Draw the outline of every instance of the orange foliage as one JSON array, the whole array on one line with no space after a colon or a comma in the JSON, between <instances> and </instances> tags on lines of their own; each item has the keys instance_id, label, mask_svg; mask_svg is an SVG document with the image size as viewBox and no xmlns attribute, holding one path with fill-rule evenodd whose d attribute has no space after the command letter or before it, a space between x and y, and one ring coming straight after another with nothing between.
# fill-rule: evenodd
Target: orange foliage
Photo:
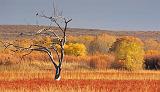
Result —
<instances>
[{"instance_id":1,"label":"orange foliage","mask_svg":"<svg viewBox=\"0 0 160 92\"><path fill-rule=\"evenodd\" d=\"M114 61L114 56L109 54L104 55L100 54L96 54L98 55L84 56L74 56L66 55L64 59L64 62L69 63L76 63L81 64L81 63L86 65L90 67L90 68L103 69L110 68L111 63ZM26 53L0 53L0 62L3 64L7 63L10 64L20 64L26 62L31 62L38 61L43 63L44 62L50 62L48 55L46 53L38 52L32 52L32 53L28 55L23 57L23 55ZM57 61L57 59L56 55L52 55L54 56L56 61Z\"/></svg>"},{"instance_id":2,"label":"orange foliage","mask_svg":"<svg viewBox=\"0 0 160 92\"><path fill-rule=\"evenodd\" d=\"M90 64L88 65L92 68L101 69L107 69L111 68L111 65L114 61L114 56L112 55L93 55L95 56L91 56L88 63Z\"/></svg>"},{"instance_id":3,"label":"orange foliage","mask_svg":"<svg viewBox=\"0 0 160 92\"><path fill-rule=\"evenodd\" d=\"M83 56L76 57L72 56L65 56L65 62L81 63L86 64L91 68L96 69L107 69L111 68L111 65L114 61L114 56L112 55L107 54L109 55L96 54L98 55Z\"/></svg>"},{"instance_id":4,"label":"orange foliage","mask_svg":"<svg viewBox=\"0 0 160 92\"><path fill-rule=\"evenodd\" d=\"M146 56L155 55L160 55L160 51L156 50L147 50L145 53Z\"/></svg>"}]
</instances>

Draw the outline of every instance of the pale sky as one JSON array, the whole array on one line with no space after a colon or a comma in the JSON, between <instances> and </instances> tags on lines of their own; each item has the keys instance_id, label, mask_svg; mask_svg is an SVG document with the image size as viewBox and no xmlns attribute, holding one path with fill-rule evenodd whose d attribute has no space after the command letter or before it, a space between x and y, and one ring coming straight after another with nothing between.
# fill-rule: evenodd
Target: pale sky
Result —
<instances>
[{"instance_id":1,"label":"pale sky","mask_svg":"<svg viewBox=\"0 0 160 92\"><path fill-rule=\"evenodd\" d=\"M76 28L86 28L107 29L116 29L137 30L160 30L160 0L57 0L58 7L63 11L64 16L72 18L73 20L69 25L69 27ZM36 20L38 20L38 23L47 25L50 23L48 20L41 18L36 19L35 15L36 11L44 11L47 15L51 15L53 10L52 3L53 5L52 0L0 0L0 24L36 24Z\"/></svg>"}]
</instances>

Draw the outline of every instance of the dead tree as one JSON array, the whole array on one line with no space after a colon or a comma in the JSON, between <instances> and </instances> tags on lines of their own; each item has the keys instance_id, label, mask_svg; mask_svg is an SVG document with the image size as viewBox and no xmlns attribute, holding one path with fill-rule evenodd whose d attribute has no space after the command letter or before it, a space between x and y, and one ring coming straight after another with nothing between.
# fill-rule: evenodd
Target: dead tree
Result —
<instances>
[{"instance_id":1,"label":"dead tree","mask_svg":"<svg viewBox=\"0 0 160 92\"><path fill-rule=\"evenodd\" d=\"M39 14L40 13L36 13L36 17L37 16L48 19L50 20L52 24L54 23L58 28L58 29L61 33L61 35L58 35L55 31L49 30L53 27L50 26L49 28L45 28L36 32L36 33L31 34L21 33L19 34L21 35L36 36L36 35L45 36L49 36L53 39L52 42L49 47L40 45L38 44L33 44L26 48L27 47L23 47L13 44L15 43L10 43L0 42L4 44L5 49L6 49L11 46L17 49L14 51L26 51L26 50L30 52L24 55L22 56L24 56L28 55L34 51L38 51L47 53L47 54L49 57L51 61L54 66L55 70L56 70L54 79L56 80L60 80L60 76L61 72L62 64L64 60L64 46L66 42L66 33L68 25L68 23L73 19L68 19L62 16L62 13L59 13L55 8L54 6L54 15L52 16L47 16L43 13ZM54 56L53 58L53 53L56 53L56 55L58 59L58 65L55 61ZM58 49L56 45L59 45L60 47L60 51L58 51ZM63 22L63 26L61 25ZM55 40L56 38L56 42L54 42Z\"/></svg>"}]
</instances>

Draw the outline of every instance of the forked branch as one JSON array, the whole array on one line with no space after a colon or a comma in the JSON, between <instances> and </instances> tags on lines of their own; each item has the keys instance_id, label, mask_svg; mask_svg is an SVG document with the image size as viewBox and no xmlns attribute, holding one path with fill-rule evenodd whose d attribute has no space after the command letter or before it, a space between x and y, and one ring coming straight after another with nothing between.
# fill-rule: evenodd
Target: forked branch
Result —
<instances>
[{"instance_id":1,"label":"forked branch","mask_svg":"<svg viewBox=\"0 0 160 92\"><path fill-rule=\"evenodd\" d=\"M64 61L64 46L66 42L66 32L68 25L68 23L72 21L72 19L67 19L61 15L63 14L61 13L59 13L56 8L56 7L53 6L54 10L54 16L46 16L43 12L42 14L36 13L36 16L42 17L50 20L51 24L53 23L57 26L60 31L61 35L56 34L56 32L51 30L51 26L50 24L49 28L45 28L37 31L36 33L28 34L24 33L20 33L20 36L24 35L31 36L38 36L36 35L44 37L45 36L50 36L52 39L52 41L49 46L46 46L42 44L38 45L37 44L33 44L27 47L19 46L12 43L8 43L0 42L4 45L5 49L10 48L8 47L12 46L17 49L15 50L18 51L29 51L28 53L23 56L26 56L30 54L34 51L38 51L47 53L56 70L55 78L53 79L57 80L60 79L60 75L63 59ZM60 63L56 64L52 53L55 52L57 56L59 62ZM59 43L55 42L54 41L55 38L58 42ZM56 44L60 46L59 49L56 45ZM63 24L63 25L60 24L64 23Z\"/></svg>"}]
</instances>

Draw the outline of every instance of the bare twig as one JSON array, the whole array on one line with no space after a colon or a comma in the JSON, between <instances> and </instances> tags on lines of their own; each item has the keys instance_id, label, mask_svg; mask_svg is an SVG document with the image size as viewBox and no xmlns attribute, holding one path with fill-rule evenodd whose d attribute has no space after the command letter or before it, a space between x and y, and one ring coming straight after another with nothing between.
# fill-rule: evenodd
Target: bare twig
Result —
<instances>
[{"instance_id":1,"label":"bare twig","mask_svg":"<svg viewBox=\"0 0 160 92\"><path fill-rule=\"evenodd\" d=\"M4 45L5 49L10 48L8 47L12 46L17 49L12 51L15 51L13 52L22 51L30 51L22 56L22 57L26 56L30 54L34 51L38 51L47 53L56 70L55 78L56 80L60 78L60 74L62 65L62 63L64 60L64 46L66 42L66 32L68 25L69 22L73 20L71 19L66 19L66 18L62 16L62 12L58 12L58 11L55 6L55 1L53 2L54 4L53 6L54 16L47 16L43 13L45 12L41 12L41 14L37 13L36 12L36 16L38 16L44 18L49 19L51 23L49 27L50 28L46 28L38 30L36 33L29 34L27 33L20 33L20 36L24 35L31 36L38 36L36 35L45 36L49 36L54 40L49 44L52 44L48 46L44 46L44 44L36 45L38 44L33 44L27 47L23 47L23 46L16 45L13 43L8 43L0 42ZM51 26L52 24L53 22L57 27L58 25L58 29L61 31L62 35L55 34L57 33L53 31ZM52 53L55 52L59 61L59 62L60 63L56 64ZM60 47L61 48L56 47L55 43L56 45L57 43ZM56 39L56 42L53 41ZM61 22L63 23L60 23ZM62 24L64 25L61 25Z\"/></svg>"}]
</instances>

